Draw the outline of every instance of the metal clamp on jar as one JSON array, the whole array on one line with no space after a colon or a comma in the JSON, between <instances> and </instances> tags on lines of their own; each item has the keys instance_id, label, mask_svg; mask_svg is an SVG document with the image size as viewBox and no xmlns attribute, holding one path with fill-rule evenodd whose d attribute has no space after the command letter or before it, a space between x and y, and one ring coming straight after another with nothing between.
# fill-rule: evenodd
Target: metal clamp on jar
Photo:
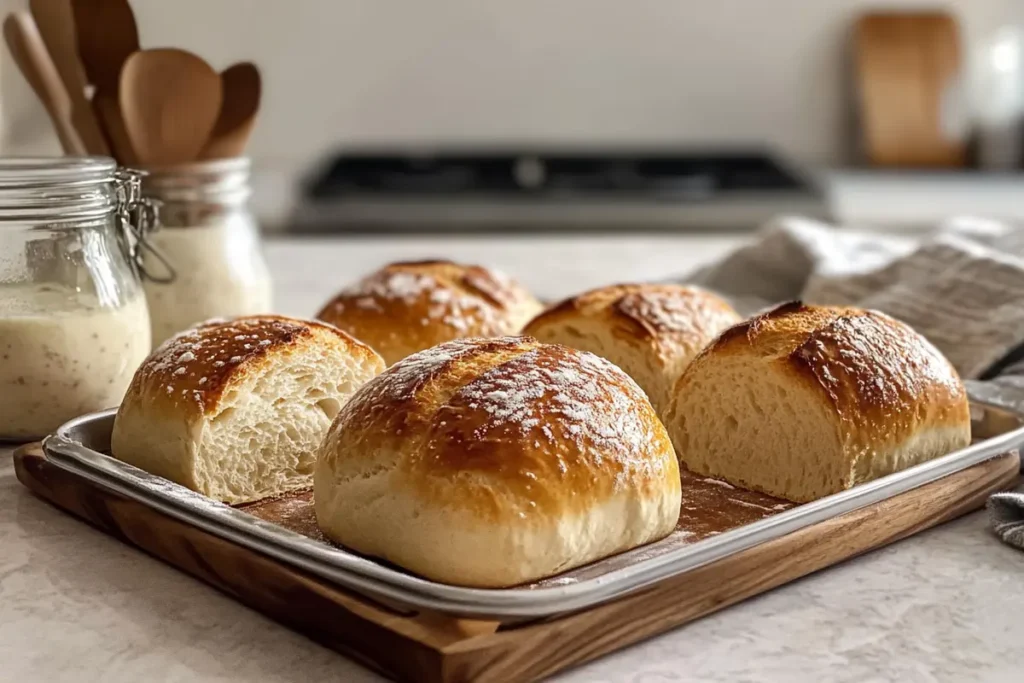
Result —
<instances>
[{"instance_id":1,"label":"metal clamp on jar","mask_svg":"<svg viewBox=\"0 0 1024 683\"><path fill-rule=\"evenodd\" d=\"M136 369L151 349L150 323L140 281L144 266L139 254L149 251L148 239L155 217L154 209L138 197L139 175L118 171L112 159L97 157L0 159L0 440L25 440L42 437L76 415L118 406Z\"/></svg>"},{"instance_id":2,"label":"metal clamp on jar","mask_svg":"<svg viewBox=\"0 0 1024 683\"><path fill-rule=\"evenodd\" d=\"M247 158L233 158L166 167L149 167L142 183L143 195L160 203L161 230L149 238L177 274L171 283L149 278L144 284L150 312L154 345L183 330L208 319L270 312L272 308L272 288L270 276L263 257L257 226L247 207L250 163ZM143 262L148 271L156 275L165 267L152 253L144 252Z\"/></svg>"}]
</instances>

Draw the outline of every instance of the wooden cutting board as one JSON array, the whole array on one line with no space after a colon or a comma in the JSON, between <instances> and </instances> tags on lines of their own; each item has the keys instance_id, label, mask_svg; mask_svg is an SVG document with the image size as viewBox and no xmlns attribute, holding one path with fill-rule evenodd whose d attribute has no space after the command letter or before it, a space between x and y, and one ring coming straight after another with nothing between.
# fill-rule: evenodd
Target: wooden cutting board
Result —
<instances>
[{"instance_id":1,"label":"wooden cutting board","mask_svg":"<svg viewBox=\"0 0 1024 683\"><path fill-rule=\"evenodd\" d=\"M14 454L17 477L35 494L126 543L134 545L309 637L397 680L442 683L461 681L505 682L534 680L594 659L829 566L983 507L988 494L1014 486L1019 477L1020 457L1014 451L903 494L776 539L614 601L572 614L538 622L514 624L456 619L444 615L400 613L343 590L295 568L164 515L154 509L101 488L48 462L39 445L22 448Z\"/></svg>"},{"instance_id":2,"label":"wooden cutting board","mask_svg":"<svg viewBox=\"0 0 1024 683\"><path fill-rule=\"evenodd\" d=\"M868 13L859 19L854 30L854 58L863 150L866 160L873 165L892 167L955 167L964 165L966 157L966 141L961 130L963 113L963 94L961 83L962 60L958 24L953 16L942 12L888 13Z\"/></svg>"}]
</instances>

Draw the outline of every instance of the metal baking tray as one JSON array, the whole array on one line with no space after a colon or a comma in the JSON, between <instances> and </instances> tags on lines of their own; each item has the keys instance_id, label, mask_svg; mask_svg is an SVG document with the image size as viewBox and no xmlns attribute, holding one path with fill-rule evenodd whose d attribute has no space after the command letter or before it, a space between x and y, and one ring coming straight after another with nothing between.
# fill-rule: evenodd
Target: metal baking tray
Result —
<instances>
[{"instance_id":1,"label":"metal baking tray","mask_svg":"<svg viewBox=\"0 0 1024 683\"><path fill-rule=\"evenodd\" d=\"M273 524L107 456L115 411L91 414L70 421L43 442L46 454L53 463L105 488L135 500L183 522L272 557L400 611L430 610L468 618L514 621L549 617L592 607L793 532L892 497L1019 448L1024 442L1024 420L1006 409L972 401L972 423L975 443L968 448L817 501L770 513L763 519L689 543L673 542L672 537L529 586L500 589L465 588L433 582Z\"/></svg>"}]
</instances>

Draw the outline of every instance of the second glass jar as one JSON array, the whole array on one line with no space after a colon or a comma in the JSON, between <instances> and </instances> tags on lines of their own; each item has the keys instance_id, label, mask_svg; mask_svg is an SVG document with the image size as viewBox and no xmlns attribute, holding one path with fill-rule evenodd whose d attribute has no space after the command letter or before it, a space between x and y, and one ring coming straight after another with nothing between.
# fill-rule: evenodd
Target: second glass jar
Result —
<instances>
[{"instance_id":1,"label":"second glass jar","mask_svg":"<svg viewBox=\"0 0 1024 683\"><path fill-rule=\"evenodd\" d=\"M168 167L148 168L143 181L143 195L160 203L160 228L149 239L173 270L173 279L169 282L148 281L144 283L152 327L153 346L158 345L175 334L205 320L271 312L273 303L271 279L263 256L257 223L248 208L250 162L245 158L235 158ZM146 269L160 275L167 267L150 254L146 254Z\"/></svg>"}]
</instances>

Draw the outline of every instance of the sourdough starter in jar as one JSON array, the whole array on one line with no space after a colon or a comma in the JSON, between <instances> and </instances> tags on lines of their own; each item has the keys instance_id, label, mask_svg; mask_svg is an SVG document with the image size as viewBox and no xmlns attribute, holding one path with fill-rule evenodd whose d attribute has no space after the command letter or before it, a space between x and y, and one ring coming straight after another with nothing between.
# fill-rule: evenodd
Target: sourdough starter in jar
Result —
<instances>
[{"instance_id":1,"label":"sourdough starter in jar","mask_svg":"<svg viewBox=\"0 0 1024 683\"><path fill-rule=\"evenodd\" d=\"M12 286L0 285L0 435L9 440L24 440L41 437L55 430L60 424L85 413L118 406L136 370L150 351L150 331L146 303L141 292L113 307L102 306L96 297L49 284L20 284Z\"/></svg>"},{"instance_id":2,"label":"sourdough starter in jar","mask_svg":"<svg viewBox=\"0 0 1024 683\"><path fill-rule=\"evenodd\" d=\"M197 227L163 229L152 235L149 240L173 266L176 273L175 280L168 284L146 281L144 287L151 311L152 334L154 347L179 332L205 320L271 312L272 294L269 273L264 263L255 231L228 224Z\"/></svg>"},{"instance_id":3,"label":"sourdough starter in jar","mask_svg":"<svg viewBox=\"0 0 1024 683\"><path fill-rule=\"evenodd\" d=\"M258 228L246 205L249 193L249 159L236 158L149 169L143 184L144 194L162 203L160 211L161 229L150 236L150 240L174 270L175 276L171 283L144 282L150 313L154 347L179 332L211 318L229 318L272 311L272 289L270 276L262 254ZM148 257L147 266L158 272L161 266Z\"/></svg>"},{"instance_id":4,"label":"sourdough starter in jar","mask_svg":"<svg viewBox=\"0 0 1024 683\"><path fill-rule=\"evenodd\" d=\"M57 158L0 158L0 441L22 441L44 437L66 422L83 414L118 407L135 371L151 349L149 318L140 279L143 274L135 247L143 248L152 226L152 208L140 199L140 179L138 173L116 167L114 160L106 157L61 157Z\"/></svg>"}]
</instances>

